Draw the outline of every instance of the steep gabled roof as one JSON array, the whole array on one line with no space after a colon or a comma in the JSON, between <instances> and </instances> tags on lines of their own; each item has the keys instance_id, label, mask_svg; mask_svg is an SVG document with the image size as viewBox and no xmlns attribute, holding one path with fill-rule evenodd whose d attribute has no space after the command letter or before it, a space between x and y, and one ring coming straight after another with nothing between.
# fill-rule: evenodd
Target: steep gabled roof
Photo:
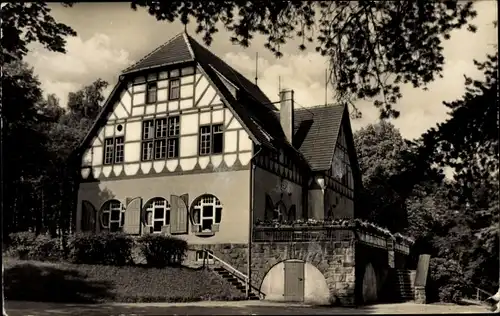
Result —
<instances>
[{"instance_id":1,"label":"steep gabled roof","mask_svg":"<svg viewBox=\"0 0 500 316\"><path fill-rule=\"evenodd\" d=\"M187 39L187 34L183 33L180 33L160 46L131 66L125 69L122 73L125 74L148 69L186 62L193 61L195 57L191 49Z\"/></svg>"},{"instance_id":2,"label":"steep gabled roof","mask_svg":"<svg viewBox=\"0 0 500 316\"><path fill-rule=\"evenodd\" d=\"M117 85L106 101L98 118L84 140L81 147L85 147L99 128L103 125L108 114L112 110L114 102L118 99L119 90L125 86L125 78L134 73L156 68L193 61L197 62L201 67L220 94L222 99L234 110L236 118L240 120L247 129L254 141L273 149L283 148L289 152L302 163L308 165L299 151L289 144L285 137L278 118L274 113L277 109L262 91L254 84L184 32L179 34L144 57L136 63L124 70ZM235 98L229 90L221 75L237 87L238 94Z\"/></svg>"},{"instance_id":3,"label":"steep gabled roof","mask_svg":"<svg viewBox=\"0 0 500 316\"><path fill-rule=\"evenodd\" d=\"M308 161L313 171L328 170L330 167L343 117L347 112L345 106L335 105L330 105L326 106L319 106L307 108L294 109L294 145Z\"/></svg>"}]
</instances>

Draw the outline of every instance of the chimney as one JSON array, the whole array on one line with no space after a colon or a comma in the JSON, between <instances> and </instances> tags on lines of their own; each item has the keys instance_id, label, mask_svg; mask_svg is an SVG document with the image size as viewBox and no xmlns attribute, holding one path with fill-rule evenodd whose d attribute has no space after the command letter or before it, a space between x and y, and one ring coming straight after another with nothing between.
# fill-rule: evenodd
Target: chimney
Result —
<instances>
[{"instance_id":1,"label":"chimney","mask_svg":"<svg viewBox=\"0 0 500 316\"><path fill-rule=\"evenodd\" d=\"M280 90L280 122L285 135L288 141L292 143L293 134L294 114L294 90Z\"/></svg>"}]
</instances>

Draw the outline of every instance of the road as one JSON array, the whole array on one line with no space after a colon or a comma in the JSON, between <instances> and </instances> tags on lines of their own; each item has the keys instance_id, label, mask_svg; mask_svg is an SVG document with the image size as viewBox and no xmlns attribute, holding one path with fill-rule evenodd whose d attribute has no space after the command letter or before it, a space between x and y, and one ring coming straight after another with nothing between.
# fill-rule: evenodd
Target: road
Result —
<instances>
[{"instance_id":1,"label":"road","mask_svg":"<svg viewBox=\"0 0 500 316\"><path fill-rule=\"evenodd\" d=\"M216 302L176 303L100 304L65 304L11 301L6 303L8 316L73 315L77 316L92 315L100 316L121 315L125 316L140 315L305 315L326 315L337 314L341 315L354 314L428 314L447 313L452 314L475 313L492 313L485 308L478 306L467 306L436 304L422 305L412 303L390 304L381 304L359 308L325 307L316 307L301 305L275 303L260 301Z\"/></svg>"}]
</instances>

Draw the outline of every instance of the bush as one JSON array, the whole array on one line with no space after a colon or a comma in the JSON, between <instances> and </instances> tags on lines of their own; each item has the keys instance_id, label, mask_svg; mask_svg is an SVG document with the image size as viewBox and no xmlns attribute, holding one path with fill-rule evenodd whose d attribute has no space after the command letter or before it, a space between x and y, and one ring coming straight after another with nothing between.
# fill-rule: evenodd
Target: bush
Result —
<instances>
[{"instance_id":1,"label":"bush","mask_svg":"<svg viewBox=\"0 0 500 316\"><path fill-rule=\"evenodd\" d=\"M28 254L28 258L32 260L49 261L59 261L64 257L61 242L56 238L51 238L46 235L39 235L34 241Z\"/></svg>"},{"instance_id":2,"label":"bush","mask_svg":"<svg viewBox=\"0 0 500 316\"><path fill-rule=\"evenodd\" d=\"M9 234L9 240L8 255L24 260L29 259L29 253L35 243L36 235L34 232L18 232Z\"/></svg>"},{"instance_id":3,"label":"bush","mask_svg":"<svg viewBox=\"0 0 500 316\"><path fill-rule=\"evenodd\" d=\"M152 234L142 236L138 240L139 248L147 263L150 266L161 268L168 266L179 265L185 257L188 246L186 241L175 237Z\"/></svg>"},{"instance_id":4,"label":"bush","mask_svg":"<svg viewBox=\"0 0 500 316\"><path fill-rule=\"evenodd\" d=\"M100 234L88 233L78 233L68 238L69 260L74 263L111 265L120 266L128 264L132 261L132 253L133 241L131 237L122 233L111 233L105 232Z\"/></svg>"},{"instance_id":5,"label":"bush","mask_svg":"<svg viewBox=\"0 0 500 316\"><path fill-rule=\"evenodd\" d=\"M465 277L460 266L456 261L443 258L431 258L430 263L429 280L427 297L430 302L434 301L449 302L457 303L464 295L467 289L467 285L465 281Z\"/></svg>"},{"instance_id":6,"label":"bush","mask_svg":"<svg viewBox=\"0 0 500 316\"><path fill-rule=\"evenodd\" d=\"M36 234L32 232L20 232L16 233L9 234L10 243L7 251L7 255L23 260L55 261L60 260L63 256L61 244L58 239L50 237L46 235L40 235L36 236Z\"/></svg>"}]
</instances>

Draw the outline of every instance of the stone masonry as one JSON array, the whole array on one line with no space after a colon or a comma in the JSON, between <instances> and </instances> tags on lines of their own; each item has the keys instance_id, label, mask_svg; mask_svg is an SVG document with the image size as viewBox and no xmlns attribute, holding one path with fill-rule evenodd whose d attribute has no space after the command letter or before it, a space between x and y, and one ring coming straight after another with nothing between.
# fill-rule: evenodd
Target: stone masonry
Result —
<instances>
[{"instance_id":1,"label":"stone masonry","mask_svg":"<svg viewBox=\"0 0 500 316\"><path fill-rule=\"evenodd\" d=\"M298 242L254 243L252 249L252 283L260 286L267 272L276 264L282 261L292 259L302 260L312 264L324 275L330 291L330 301L332 305L340 304L346 306L351 306L355 304L354 298L355 288L354 247L353 242L344 241L340 242Z\"/></svg>"},{"instance_id":2,"label":"stone masonry","mask_svg":"<svg viewBox=\"0 0 500 316\"><path fill-rule=\"evenodd\" d=\"M355 279L354 254L354 246L353 242L344 241L340 242L263 242L253 243L252 248L252 256L251 281L254 287L259 288L267 272L276 264L285 260L294 259L298 259L312 264L323 274L329 287L330 293L330 302L335 305L338 304L348 306L354 305ZM216 256L230 264L241 272L247 275L247 245L243 244L216 244L212 245L190 245L191 250L199 250L204 249L211 250Z\"/></svg>"}]
</instances>

